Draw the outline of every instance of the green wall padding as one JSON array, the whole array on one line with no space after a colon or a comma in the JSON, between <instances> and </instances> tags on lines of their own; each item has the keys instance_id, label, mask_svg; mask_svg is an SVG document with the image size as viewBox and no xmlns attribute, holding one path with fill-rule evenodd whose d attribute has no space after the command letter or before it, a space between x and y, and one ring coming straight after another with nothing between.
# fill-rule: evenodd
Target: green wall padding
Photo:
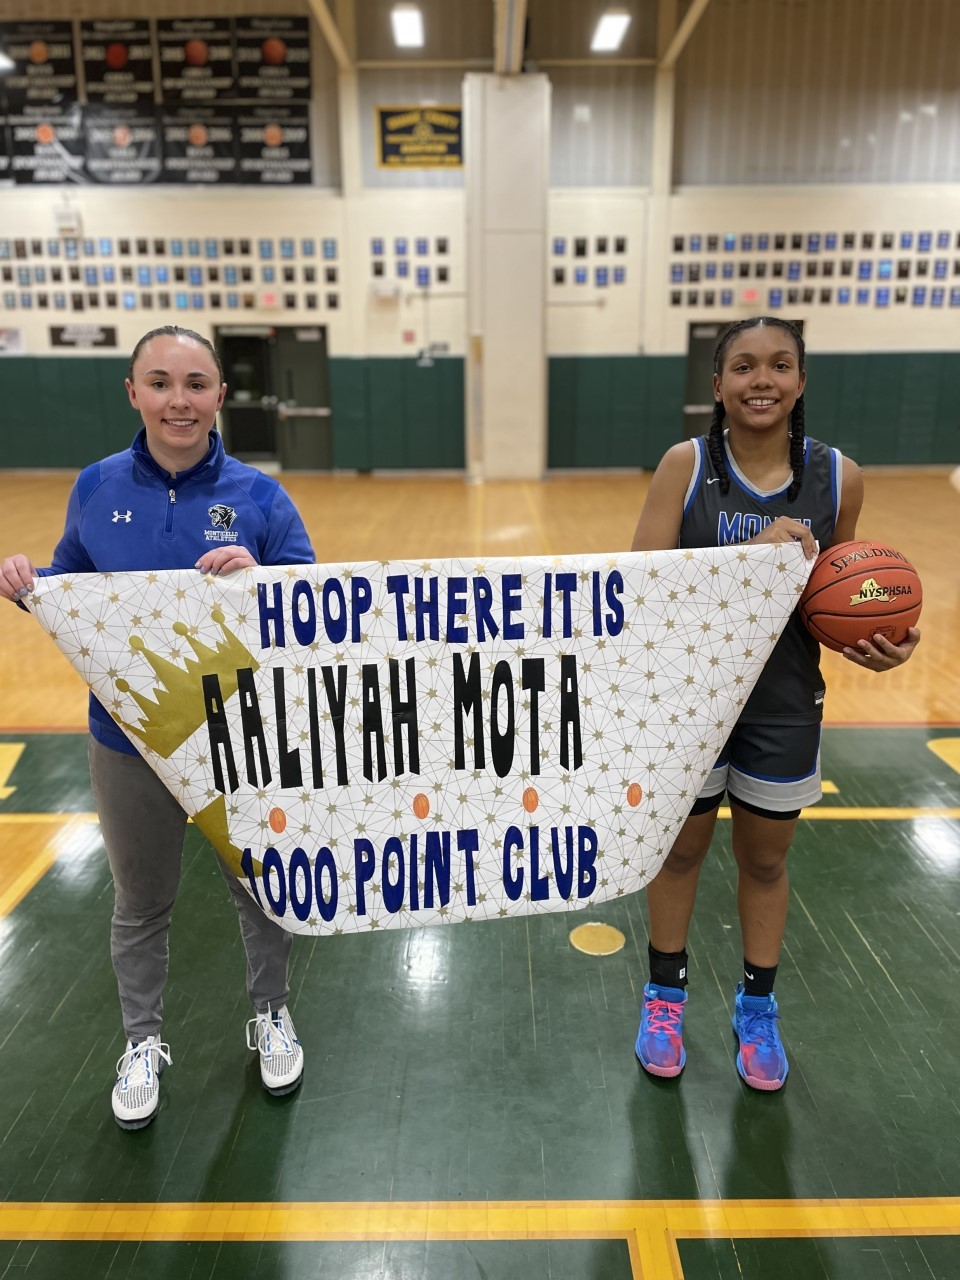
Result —
<instances>
[{"instance_id":1,"label":"green wall padding","mask_svg":"<svg viewBox=\"0 0 960 1280\"><path fill-rule=\"evenodd\" d=\"M960 464L960 416L955 389L960 382L960 351L862 354L811 354L806 395L808 431L864 464ZM334 442L334 467L345 469L462 469L464 465L464 360L440 357L430 368L420 368L414 358L333 358L329 362ZM569 357L549 359L549 467L559 468L655 467L667 448L681 438L686 360L684 356ZM80 467L128 446L139 427L139 418L127 403L123 384L127 360L114 357L23 357L0 359L0 467Z\"/></svg>"},{"instance_id":2,"label":"green wall padding","mask_svg":"<svg viewBox=\"0 0 960 1280\"><path fill-rule=\"evenodd\" d=\"M128 447L141 425L139 416L128 404L124 384L127 368L127 358L103 357L5 357L0 362L0 468L33 467L79 468Z\"/></svg>"},{"instance_id":3,"label":"green wall padding","mask_svg":"<svg viewBox=\"0 0 960 1280\"><path fill-rule=\"evenodd\" d=\"M369 470L371 466L366 387L365 361L360 359L330 358L328 363L332 417L334 467L345 469Z\"/></svg>"},{"instance_id":4,"label":"green wall padding","mask_svg":"<svg viewBox=\"0 0 960 1280\"><path fill-rule=\"evenodd\" d=\"M548 465L552 468L611 467L655 467L666 448L680 439L681 411L686 365L686 357L615 356L611 357L554 357L549 360L549 385Z\"/></svg>"},{"instance_id":5,"label":"green wall padding","mask_svg":"<svg viewBox=\"0 0 960 1280\"><path fill-rule=\"evenodd\" d=\"M952 464L960 462L960 409L956 390L960 377L960 351L809 356L809 378L805 394L807 431L831 444L861 464Z\"/></svg>"},{"instance_id":6,"label":"green wall padding","mask_svg":"<svg viewBox=\"0 0 960 1280\"><path fill-rule=\"evenodd\" d=\"M460 358L439 358L429 368L420 367L414 358L331 358L329 363L334 430L334 464L335 468L378 469L462 469L465 464L464 441L464 361Z\"/></svg>"},{"instance_id":7,"label":"green wall padding","mask_svg":"<svg viewBox=\"0 0 960 1280\"><path fill-rule=\"evenodd\" d=\"M811 354L808 358L808 382L805 395L807 431L863 464L926 465L960 463L960 410L955 389L960 379L960 352L909 352L905 353ZM549 464L551 468L641 466L654 469L668 446L683 438L682 413L686 366L686 356L556 357L549 360Z\"/></svg>"}]
</instances>

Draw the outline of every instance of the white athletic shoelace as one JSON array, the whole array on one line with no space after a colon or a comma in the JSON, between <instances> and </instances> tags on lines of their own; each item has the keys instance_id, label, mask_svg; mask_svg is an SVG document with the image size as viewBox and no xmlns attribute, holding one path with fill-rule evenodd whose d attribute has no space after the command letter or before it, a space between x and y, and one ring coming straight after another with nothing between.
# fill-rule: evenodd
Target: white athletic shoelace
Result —
<instances>
[{"instance_id":1,"label":"white athletic shoelace","mask_svg":"<svg viewBox=\"0 0 960 1280\"><path fill-rule=\"evenodd\" d=\"M287 1019L283 1011L269 1011L265 1014L258 1015L247 1022L247 1044L249 1049L258 1051L263 1057L268 1058L278 1055L296 1053L288 1032ZM279 1042L277 1046L271 1045L271 1036L275 1033Z\"/></svg>"},{"instance_id":2,"label":"white athletic shoelace","mask_svg":"<svg viewBox=\"0 0 960 1280\"><path fill-rule=\"evenodd\" d=\"M153 1037L148 1037L123 1053L118 1060L116 1068L119 1086L123 1089L133 1091L149 1085L159 1068L159 1062L155 1062L150 1056L155 1053L165 1061L167 1065L172 1065L169 1045Z\"/></svg>"}]
</instances>

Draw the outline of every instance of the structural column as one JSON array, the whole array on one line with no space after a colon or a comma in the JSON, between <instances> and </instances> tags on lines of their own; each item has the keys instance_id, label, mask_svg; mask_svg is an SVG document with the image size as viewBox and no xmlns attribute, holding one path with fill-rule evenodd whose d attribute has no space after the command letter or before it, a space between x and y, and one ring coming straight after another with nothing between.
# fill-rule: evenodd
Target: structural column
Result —
<instances>
[{"instance_id":1,"label":"structural column","mask_svg":"<svg viewBox=\"0 0 960 1280\"><path fill-rule=\"evenodd\" d=\"M473 479L534 479L542 476L546 463L547 433L547 397L545 280L549 150L550 84L545 75L500 76L470 73L464 80L468 302L467 306L466 451L469 476Z\"/></svg>"}]
</instances>

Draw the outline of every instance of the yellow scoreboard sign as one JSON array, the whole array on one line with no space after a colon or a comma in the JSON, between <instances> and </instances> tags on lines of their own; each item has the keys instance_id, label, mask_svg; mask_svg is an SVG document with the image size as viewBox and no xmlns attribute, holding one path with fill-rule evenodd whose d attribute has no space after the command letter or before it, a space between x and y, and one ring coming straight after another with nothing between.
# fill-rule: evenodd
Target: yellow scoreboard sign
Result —
<instances>
[{"instance_id":1,"label":"yellow scoreboard sign","mask_svg":"<svg viewBox=\"0 0 960 1280\"><path fill-rule=\"evenodd\" d=\"M458 106L412 107L377 107L378 167L386 169L437 168L460 168L463 164L462 109Z\"/></svg>"}]
</instances>

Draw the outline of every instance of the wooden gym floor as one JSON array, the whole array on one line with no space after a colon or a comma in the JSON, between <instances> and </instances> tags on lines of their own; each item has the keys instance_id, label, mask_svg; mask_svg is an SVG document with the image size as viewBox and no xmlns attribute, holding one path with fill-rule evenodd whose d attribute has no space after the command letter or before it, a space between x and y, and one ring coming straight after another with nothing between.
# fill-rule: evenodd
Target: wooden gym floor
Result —
<instances>
[{"instance_id":1,"label":"wooden gym floor","mask_svg":"<svg viewBox=\"0 0 960 1280\"><path fill-rule=\"evenodd\" d=\"M960 589L955 552L960 500L945 471L869 472L860 535L888 541L912 557L924 583L923 643L907 669L878 678L825 654L828 693L822 764L831 792L801 823L792 859L791 915L778 989L792 1074L782 1095L754 1095L737 1080L728 1011L740 961L727 823L705 870L692 931L686 1072L679 1081L650 1081L633 1059L638 997L645 978L645 908L639 895L588 912L626 934L626 948L602 959L574 951L562 916L295 944L292 1005L308 1058L304 1087L289 1100L267 1099L244 1045L243 951L211 852L191 827L173 932L164 1031L174 1054L158 1122L138 1135L114 1126L107 1097L122 1044L107 942L112 892L85 774L85 690L62 658L19 610L0 610L0 1279L217 1277L484 1280L639 1280L955 1280L960 1274L960 674ZM629 546L648 478L616 475L470 487L459 480L294 476L283 480L301 509L321 561L617 551ZM0 553L23 552L44 565L58 535L72 475L0 472Z\"/></svg>"}]
</instances>

